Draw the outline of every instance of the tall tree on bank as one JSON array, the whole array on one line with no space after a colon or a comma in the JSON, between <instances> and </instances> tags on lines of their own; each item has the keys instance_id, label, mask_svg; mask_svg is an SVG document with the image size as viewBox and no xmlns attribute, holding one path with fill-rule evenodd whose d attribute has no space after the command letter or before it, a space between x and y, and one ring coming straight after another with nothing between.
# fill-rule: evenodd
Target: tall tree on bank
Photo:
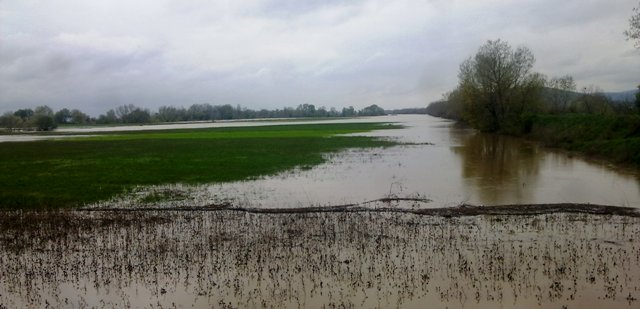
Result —
<instances>
[{"instance_id":1,"label":"tall tree on bank","mask_svg":"<svg viewBox=\"0 0 640 309\"><path fill-rule=\"evenodd\" d=\"M636 48L640 49L640 3L639 6L633 9L633 14L629 20L629 29L624 32L628 40L634 41L634 44Z\"/></svg>"},{"instance_id":2,"label":"tall tree on bank","mask_svg":"<svg viewBox=\"0 0 640 309\"><path fill-rule=\"evenodd\" d=\"M468 59L461 64L459 75L459 89L463 103L463 118L473 126L481 130L490 132L519 130L522 123L522 116L526 113L535 111L538 103L541 90L546 80L542 75L531 71L535 60L534 56L528 48L522 47L513 50L509 44L500 40L490 41L480 47L474 57Z\"/></svg>"}]
</instances>

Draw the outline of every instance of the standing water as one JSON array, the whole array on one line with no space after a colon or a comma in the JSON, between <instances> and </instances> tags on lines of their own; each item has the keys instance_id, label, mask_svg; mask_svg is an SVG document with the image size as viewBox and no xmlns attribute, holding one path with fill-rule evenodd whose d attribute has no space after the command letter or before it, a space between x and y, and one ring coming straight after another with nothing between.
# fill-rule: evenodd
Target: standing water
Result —
<instances>
[{"instance_id":1,"label":"standing water","mask_svg":"<svg viewBox=\"0 0 640 309\"><path fill-rule=\"evenodd\" d=\"M147 194L156 194L164 192L179 192L180 198L171 198L154 206L198 206L227 203L240 207L279 208L316 207L355 204L365 205L371 201L389 198L408 198L412 200L398 203L397 207L425 208L449 207L464 204L484 205L559 203L584 203L640 207L640 170L626 169L545 148L536 143L522 139L482 133L456 126L454 122L423 115L402 115L371 118L375 121L392 122L404 125L404 129L383 130L359 134L397 140L406 144L389 148L357 149L327 155L328 162L308 169L299 169L253 180L228 183L191 186L176 184L139 188L136 194L101 203L97 207L138 207Z\"/></svg>"},{"instance_id":2,"label":"standing water","mask_svg":"<svg viewBox=\"0 0 640 309\"><path fill-rule=\"evenodd\" d=\"M427 215L423 212L352 212L248 213L234 209L187 207L224 203L237 206L272 208L358 204L366 207L387 196L397 201L397 207L430 208L463 204L494 204L582 202L640 207L638 173L544 149L534 143L457 128L451 122L425 116L389 116L377 120L404 124L406 129L371 132L365 134L397 139L406 145L381 149L353 150L329 155L326 164L243 182L194 186L175 184L140 188L135 193L82 210L35 211L4 211L0 213L0 308L52 307L57 308L165 308L182 307L209 308L638 308L640 296L640 215L630 210L624 214L560 213L469 215ZM141 203L147 193L166 193L167 201L151 205ZM186 206L163 211L139 208L172 206ZM135 209L94 209L130 207Z\"/></svg>"}]
</instances>

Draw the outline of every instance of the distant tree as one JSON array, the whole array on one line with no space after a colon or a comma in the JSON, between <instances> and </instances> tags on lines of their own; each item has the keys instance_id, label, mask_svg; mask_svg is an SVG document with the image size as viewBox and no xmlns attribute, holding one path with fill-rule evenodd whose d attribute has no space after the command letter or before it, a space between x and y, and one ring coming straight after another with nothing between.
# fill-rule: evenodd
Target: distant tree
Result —
<instances>
[{"instance_id":1,"label":"distant tree","mask_svg":"<svg viewBox=\"0 0 640 309\"><path fill-rule=\"evenodd\" d=\"M118 116L116 116L116 111L112 109L111 109L109 110L108 110L106 115L105 116L106 123L114 123L118 122Z\"/></svg>"},{"instance_id":2,"label":"distant tree","mask_svg":"<svg viewBox=\"0 0 640 309\"><path fill-rule=\"evenodd\" d=\"M71 122L75 124L84 124L90 121L90 117L86 114L77 109L73 109L70 113Z\"/></svg>"},{"instance_id":3,"label":"distant tree","mask_svg":"<svg viewBox=\"0 0 640 309\"><path fill-rule=\"evenodd\" d=\"M389 110L385 110L386 115L387 114L428 114L427 109L427 107L416 107L412 108L404 108Z\"/></svg>"},{"instance_id":4,"label":"distant tree","mask_svg":"<svg viewBox=\"0 0 640 309\"><path fill-rule=\"evenodd\" d=\"M552 91L549 96L552 106L550 107L552 111L563 112L567 111L569 104L574 96L572 92L576 91L576 85L572 76L566 75L565 76L552 78L548 81L547 86L552 89Z\"/></svg>"},{"instance_id":5,"label":"distant tree","mask_svg":"<svg viewBox=\"0 0 640 309\"><path fill-rule=\"evenodd\" d=\"M30 121L32 125L36 127L37 130L42 131L47 131L55 129L57 126L54 117L54 113L52 109L46 105L42 105L44 106L39 106L35 108L34 113Z\"/></svg>"},{"instance_id":6,"label":"distant tree","mask_svg":"<svg viewBox=\"0 0 640 309\"><path fill-rule=\"evenodd\" d=\"M446 95L447 109L446 114L447 112L447 118L456 119L462 119L464 103L462 92L457 88L452 91Z\"/></svg>"},{"instance_id":7,"label":"distant tree","mask_svg":"<svg viewBox=\"0 0 640 309\"><path fill-rule=\"evenodd\" d=\"M464 61L460 67L459 78L459 87L464 105L463 116L466 121L478 129L485 131L507 131L514 130L521 125L521 118L526 113L534 111L539 100L540 92L544 84L544 77L540 74L531 72L535 59L529 48L521 47L513 50L509 44L500 40L489 41L480 48L475 56Z\"/></svg>"},{"instance_id":8,"label":"distant tree","mask_svg":"<svg viewBox=\"0 0 640 309\"><path fill-rule=\"evenodd\" d=\"M48 106L46 105L42 105L44 106L39 106L35 108L34 113L34 115L42 115L51 116L53 119L54 114L53 110Z\"/></svg>"},{"instance_id":9,"label":"distant tree","mask_svg":"<svg viewBox=\"0 0 640 309\"><path fill-rule=\"evenodd\" d=\"M462 120L462 111L463 103L461 93L459 89L456 89L452 91L444 94L442 100L436 101L429 104L426 109L426 113L432 116L450 119L458 120Z\"/></svg>"},{"instance_id":10,"label":"distant tree","mask_svg":"<svg viewBox=\"0 0 640 309\"><path fill-rule=\"evenodd\" d=\"M204 120L227 119L232 119L234 114L234 109L231 105L221 106L213 106L207 103L203 104L192 104L186 112L186 116L187 120L192 120L199 121Z\"/></svg>"},{"instance_id":11,"label":"distant tree","mask_svg":"<svg viewBox=\"0 0 640 309\"><path fill-rule=\"evenodd\" d=\"M34 115L34 111L30 109L20 109L15 112L14 113L15 116L19 117L24 121L25 121L30 118Z\"/></svg>"},{"instance_id":12,"label":"distant tree","mask_svg":"<svg viewBox=\"0 0 640 309\"><path fill-rule=\"evenodd\" d=\"M216 116L211 116L207 117L207 120L222 119L226 120L233 119L234 119L234 113L235 113L234 109L231 105L227 104L218 107L213 109L213 110L217 111L214 113L218 115Z\"/></svg>"},{"instance_id":13,"label":"distant tree","mask_svg":"<svg viewBox=\"0 0 640 309\"><path fill-rule=\"evenodd\" d=\"M106 124L118 123L118 118L114 109L110 109L112 110L107 111L105 115L100 115L97 122L99 123Z\"/></svg>"},{"instance_id":14,"label":"distant tree","mask_svg":"<svg viewBox=\"0 0 640 309\"><path fill-rule=\"evenodd\" d=\"M314 117L316 113L316 109L315 105L306 103L300 105L296 108L297 116L300 117Z\"/></svg>"},{"instance_id":15,"label":"distant tree","mask_svg":"<svg viewBox=\"0 0 640 309\"><path fill-rule=\"evenodd\" d=\"M171 122L182 121L186 120L186 110L183 108L177 108L169 106L163 106L159 108L159 109L156 117L158 121L163 122Z\"/></svg>"},{"instance_id":16,"label":"distant tree","mask_svg":"<svg viewBox=\"0 0 640 309\"><path fill-rule=\"evenodd\" d=\"M125 122L124 119L126 119L131 112L137 108L132 104L127 104L129 105L124 105L116 107L115 112L117 118L124 122Z\"/></svg>"},{"instance_id":17,"label":"distant tree","mask_svg":"<svg viewBox=\"0 0 640 309\"><path fill-rule=\"evenodd\" d=\"M326 108L327 107L322 106L316 110L315 116L318 117L327 117L329 113Z\"/></svg>"},{"instance_id":18,"label":"distant tree","mask_svg":"<svg viewBox=\"0 0 640 309\"><path fill-rule=\"evenodd\" d=\"M266 109L262 109L256 112L256 117L259 118L270 118L272 117L272 113L268 110Z\"/></svg>"},{"instance_id":19,"label":"distant tree","mask_svg":"<svg viewBox=\"0 0 640 309\"><path fill-rule=\"evenodd\" d=\"M146 123L150 122L151 116L149 111L145 109L137 108L135 108L122 118L123 123Z\"/></svg>"},{"instance_id":20,"label":"distant tree","mask_svg":"<svg viewBox=\"0 0 640 309\"><path fill-rule=\"evenodd\" d=\"M12 112L8 112L1 116L0 117L0 127L3 127L9 130L11 130L22 127L23 125L23 120Z\"/></svg>"},{"instance_id":21,"label":"distant tree","mask_svg":"<svg viewBox=\"0 0 640 309\"><path fill-rule=\"evenodd\" d=\"M120 122L125 123L148 123L151 119L151 115L149 110L140 108L133 105L132 103L128 105L124 105L117 107L115 111L115 115Z\"/></svg>"},{"instance_id":22,"label":"distant tree","mask_svg":"<svg viewBox=\"0 0 640 309\"><path fill-rule=\"evenodd\" d=\"M55 113L54 115L54 119L56 123L63 124L69 123L72 121L72 117L71 112L67 108L63 108Z\"/></svg>"},{"instance_id":23,"label":"distant tree","mask_svg":"<svg viewBox=\"0 0 640 309\"><path fill-rule=\"evenodd\" d=\"M608 114L613 112L610 100L605 96L600 88L593 85L587 87L583 87L582 92L580 96L576 101L576 105L574 108L577 112L592 114Z\"/></svg>"},{"instance_id":24,"label":"distant tree","mask_svg":"<svg viewBox=\"0 0 640 309\"><path fill-rule=\"evenodd\" d=\"M350 107L343 108L341 114L342 117L352 117L356 115L356 112L353 106L348 106Z\"/></svg>"},{"instance_id":25,"label":"distant tree","mask_svg":"<svg viewBox=\"0 0 640 309\"><path fill-rule=\"evenodd\" d=\"M40 115L35 115L34 118L33 123L38 131L49 131L55 129L57 126L53 117L53 116L48 115L44 114L38 114Z\"/></svg>"},{"instance_id":26,"label":"distant tree","mask_svg":"<svg viewBox=\"0 0 640 309\"><path fill-rule=\"evenodd\" d=\"M378 116L385 115L385 113L384 109L380 107L375 104L368 106L360 110L358 113L359 116Z\"/></svg>"},{"instance_id":27,"label":"distant tree","mask_svg":"<svg viewBox=\"0 0 640 309\"><path fill-rule=\"evenodd\" d=\"M640 49L640 3L639 6L633 9L633 14L629 20L629 29L623 33L627 36L627 40L635 41L634 43L635 47Z\"/></svg>"},{"instance_id":28,"label":"distant tree","mask_svg":"<svg viewBox=\"0 0 640 309\"><path fill-rule=\"evenodd\" d=\"M296 116L296 110L290 107L284 107L282 111L281 117L285 118L294 117Z\"/></svg>"}]
</instances>

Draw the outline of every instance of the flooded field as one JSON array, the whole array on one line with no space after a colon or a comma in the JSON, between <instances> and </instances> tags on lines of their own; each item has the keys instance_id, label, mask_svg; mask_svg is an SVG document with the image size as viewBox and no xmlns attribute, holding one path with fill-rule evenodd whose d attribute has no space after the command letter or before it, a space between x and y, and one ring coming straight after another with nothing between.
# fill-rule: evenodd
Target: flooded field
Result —
<instances>
[{"instance_id":1,"label":"flooded field","mask_svg":"<svg viewBox=\"0 0 640 309\"><path fill-rule=\"evenodd\" d=\"M385 212L272 214L256 214L225 211L118 211L4 212L0 218L0 308L34 307L97 308L127 307L268 308L513 308L637 308L640 304L640 218L631 216L581 214L491 215L448 217Z\"/></svg>"},{"instance_id":2,"label":"flooded field","mask_svg":"<svg viewBox=\"0 0 640 309\"><path fill-rule=\"evenodd\" d=\"M0 135L0 143L7 142L29 142L34 141L49 140L64 139L71 138L86 137L89 135L41 135L29 133L28 134L10 135Z\"/></svg>"},{"instance_id":3,"label":"flooded field","mask_svg":"<svg viewBox=\"0 0 640 309\"><path fill-rule=\"evenodd\" d=\"M376 121L401 123L407 128L366 133L403 142L400 146L339 152L327 156L327 163L240 182L192 185L178 183L139 187L127 194L78 209L57 211L2 211L0 217L0 307L110 308L117 307L154 308L190 307L203 308L562 308L640 308L640 173L545 149L534 143L457 128L450 122L426 116L387 116Z\"/></svg>"},{"instance_id":4,"label":"flooded field","mask_svg":"<svg viewBox=\"0 0 640 309\"><path fill-rule=\"evenodd\" d=\"M640 208L640 170L626 169L595 161L591 161L563 152L549 150L535 143L503 136L482 134L473 130L455 127L454 122L421 115L399 115L373 118L377 121L393 122L405 125L405 129L376 131L363 134L398 140L406 144L401 146L368 150L353 150L329 155L327 163L313 167L306 167L272 176L246 181L192 186L176 184L139 188L132 194L89 206L110 208L163 207L182 207L229 204L245 207L268 208L288 208L330 206L350 204L369 205L371 201L387 198L409 199L409 201L399 201L396 206L407 208L430 208L449 207L464 204L484 205L558 203L586 203L635 207Z\"/></svg>"}]
</instances>

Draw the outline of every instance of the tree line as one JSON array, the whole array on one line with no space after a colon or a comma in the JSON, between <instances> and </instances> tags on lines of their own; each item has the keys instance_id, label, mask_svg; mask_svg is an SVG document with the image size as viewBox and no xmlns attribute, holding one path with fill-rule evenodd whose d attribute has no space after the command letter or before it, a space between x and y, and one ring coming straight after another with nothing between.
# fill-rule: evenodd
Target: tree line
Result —
<instances>
[{"instance_id":1,"label":"tree line","mask_svg":"<svg viewBox=\"0 0 640 309\"><path fill-rule=\"evenodd\" d=\"M323 107L316 108L314 104L300 104L296 108L286 107L282 109L269 110L265 109L253 110L239 106L234 107L230 105L193 104L189 108L168 106L162 106L157 111L153 112L148 109L129 104L120 106L96 117L91 117L77 109L70 110L65 108L55 112L49 107L45 105L30 109L23 109L7 112L0 117L0 127L10 130L30 130L47 131L55 129L59 125L68 124L79 125L102 124L136 124L193 121L205 121L268 118L340 117L371 116L385 115L385 110L374 104L358 110L351 106L343 108L340 111L334 108L327 109Z\"/></svg>"},{"instance_id":2,"label":"tree line","mask_svg":"<svg viewBox=\"0 0 640 309\"><path fill-rule=\"evenodd\" d=\"M506 42L500 40L489 41L478 49L476 54L463 62L460 66L457 87L452 91L444 95L443 100L431 103L427 108L428 113L435 116L461 120L482 131L513 133L526 133L530 128L532 117L540 113L562 114L566 113L607 114L624 114L640 112L640 93L636 94L635 102L629 101L615 101L610 99L596 86L584 87L577 93L575 80L569 75L549 78L542 74L532 70L535 58L532 52L526 47L513 48Z\"/></svg>"},{"instance_id":3,"label":"tree line","mask_svg":"<svg viewBox=\"0 0 640 309\"><path fill-rule=\"evenodd\" d=\"M536 114L573 114L624 115L640 113L640 85L634 99L617 100L609 98L596 86L585 87L578 91L574 80L570 75L548 78L542 74L532 70L535 58L532 52L526 47L512 48L508 43L498 39L482 45L474 56L467 59L460 66L458 76L458 84L456 88L443 96L443 100L431 103L427 108L427 113L435 116L461 120L482 131L511 133L515 134L528 133ZM640 5L633 9L633 13L629 20L629 27L624 33L628 40L633 41L636 48L640 49Z\"/></svg>"}]
</instances>

